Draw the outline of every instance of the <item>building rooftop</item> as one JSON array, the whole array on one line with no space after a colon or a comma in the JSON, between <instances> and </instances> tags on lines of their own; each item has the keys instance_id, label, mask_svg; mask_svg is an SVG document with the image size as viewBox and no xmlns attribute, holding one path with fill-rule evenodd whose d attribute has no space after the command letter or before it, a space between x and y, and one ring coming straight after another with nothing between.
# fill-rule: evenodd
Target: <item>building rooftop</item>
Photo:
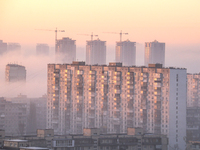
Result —
<instances>
[{"instance_id":1,"label":"building rooftop","mask_svg":"<svg viewBox=\"0 0 200 150\"><path fill-rule=\"evenodd\" d=\"M40 149L44 150L42 149L47 149L49 148L36 147L20 147L20 149L28 149L33 150Z\"/></svg>"},{"instance_id":2,"label":"building rooftop","mask_svg":"<svg viewBox=\"0 0 200 150\"><path fill-rule=\"evenodd\" d=\"M9 139L11 140L6 140L4 141L15 142L27 142L27 140L15 139Z\"/></svg>"},{"instance_id":3,"label":"building rooftop","mask_svg":"<svg viewBox=\"0 0 200 150\"><path fill-rule=\"evenodd\" d=\"M123 64L118 62L110 62L109 65L97 65L99 64L91 65L84 65L85 62L84 61L78 62L80 61L75 61L71 64L66 63L62 64L48 64L51 65L79 65L84 66L82 65L87 66L96 66L111 67L119 67L134 68L161 68L159 65L161 64L150 64L154 66L154 67L139 66L123 66ZM181 69L186 70L186 68L172 67L162 67L162 69Z\"/></svg>"},{"instance_id":4,"label":"building rooftop","mask_svg":"<svg viewBox=\"0 0 200 150\"><path fill-rule=\"evenodd\" d=\"M5 66L16 67L24 67L24 66L16 64L8 64Z\"/></svg>"}]
</instances>

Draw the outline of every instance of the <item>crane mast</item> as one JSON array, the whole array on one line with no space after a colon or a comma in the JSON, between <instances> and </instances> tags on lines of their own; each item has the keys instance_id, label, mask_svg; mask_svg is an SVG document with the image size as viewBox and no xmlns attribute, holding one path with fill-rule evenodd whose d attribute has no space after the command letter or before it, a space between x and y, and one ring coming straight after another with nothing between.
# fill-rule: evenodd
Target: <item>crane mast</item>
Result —
<instances>
[{"instance_id":1,"label":"crane mast","mask_svg":"<svg viewBox=\"0 0 200 150\"><path fill-rule=\"evenodd\" d=\"M41 29L34 29L36 30L49 31L54 31L55 33L55 51L57 51L57 46L56 48L57 40L57 32L65 32L65 30L57 30L57 27L55 30Z\"/></svg>"},{"instance_id":2,"label":"crane mast","mask_svg":"<svg viewBox=\"0 0 200 150\"><path fill-rule=\"evenodd\" d=\"M123 35L128 35L128 33L123 33L122 30L118 33L119 32L102 32L104 33L115 34L119 34L120 36L120 42L122 42L122 35L125 34Z\"/></svg>"},{"instance_id":3,"label":"crane mast","mask_svg":"<svg viewBox=\"0 0 200 150\"><path fill-rule=\"evenodd\" d=\"M92 31L91 35L89 34L78 34L78 35L91 36L91 41L93 41L93 37L96 36L97 37L99 35L94 35Z\"/></svg>"}]
</instances>

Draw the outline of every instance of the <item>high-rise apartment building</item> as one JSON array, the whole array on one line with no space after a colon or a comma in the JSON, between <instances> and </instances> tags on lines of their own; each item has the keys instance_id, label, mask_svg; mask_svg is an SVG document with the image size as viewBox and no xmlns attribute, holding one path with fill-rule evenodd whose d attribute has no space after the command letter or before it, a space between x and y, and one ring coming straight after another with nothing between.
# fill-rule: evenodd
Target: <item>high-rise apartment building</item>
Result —
<instances>
[{"instance_id":1,"label":"high-rise apartment building","mask_svg":"<svg viewBox=\"0 0 200 150\"><path fill-rule=\"evenodd\" d=\"M187 77L187 141L199 141L200 139L200 73L196 74L189 74L188 72Z\"/></svg>"},{"instance_id":2,"label":"high-rise apartment building","mask_svg":"<svg viewBox=\"0 0 200 150\"><path fill-rule=\"evenodd\" d=\"M98 39L96 40L87 41L86 50L86 64L90 65L94 65L96 64L101 65L105 65L106 63L106 41L102 41Z\"/></svg>"},{"instance_id":3,"label":"high-rise apartment building","mask_svg":"<svg viewBox=\"0 0 200 150\"><path fill-rule=\"evenodd\" d=\"M4 43L3 40L0 40L0 55L6 52L7 52L7 43Z\"/></svg>"},{"instance_id":4,"label":"high-rise apartment building","mask_svg":"<svg viewBox=\"0 0 200 150\"><path fill-rule=\"evenodd\" d=\"M26 71L25 67L20 65L14 64L7 64L6 67L5 74L5 78L7 82L11 82L22 81L26 81Z\"/></svg>"},{"instance_id":5,"label":"high-rise apartment building","mask_svg":"<svg viewBox=\"0 0 200 150\"><path fill-rule=\"evenodd\" d=\"M145 66L148 66L148 64L163 64L161 65L165 66L165 43L159 43L159 42L155 40L156 41L150 42L146 42L145 45Z\"/></svg>"},{"instance_id":6,"label":"high-rise apartment building","mask_svg":"<svg viewBox=\"0 0 200 150\"><path fill-rule=\"evenodd\" d=\"M8 43L7 47L7 51L20 51L21 49L21 45L18 43Z\"/></svg>"},{"instance_id":7,"label":"high-rise apartment building","mask_svg":"<svg viewBox=\"0 0 200 150\"><path fill-rule=\"evenodd\" d=\"M200 73L198 74L187 74L187 107L200 107Z\"/></svg>"},{"instance_id":8,"label":"high-rise apartment building","mask_svg":"<svg viewBox=\"0 0 200 150\"><path fill-rule=\"evenodd\" d=\"M49 55L49 46L46 44L37 44L36 49L36 54L39 55Z\"/></svg>"},{"instance_id":9,"label":"high-rise apartment building","mask_svg":"<svg viewBox=\"0 0 200 150\"><path fill-rule=\"evenodd\" d=\"M200 107L196 106L198 107L187 107L187 129L186 127L187 131L186 129L187 137L186 135L187 139L187 143L189 141L200 141Z\"/></svg>"},{"instance_id":10,"label":"high-rise apartment building","mask_svg":"<svg viewBox=\"0 0 200 150\"><path fill-rule=\"evenodd\" d=\"M57 40L56 47L56 62L63 63L73 63L71 62L76 60L76 43L75 43L76 41L71 39L67 37L68 38L63 38L59 40Z\"/></svg>"},{"instance_id":11,"label":"high-rise apartment building","mask_svg":"<svg viewBox=\"0 0 200 150\"><path fill-rule=\"evenodd\" d=\"M17 135L21 135L26 134L27 122L27 116L28 110L27 112L27 107L26 103L13 103L9 101L7 101L3 98L0 98L0 129L1 129L5 130L5 134L11 136Z\"/></svg>"},{"instance_id":12,"label":"high-rise apartment building","mask_svg":"<svg viewBox=\"0 0 200 150\"><path fill-rule=\"evenodd\" d=\"M116 62L120 62L124 65L122 66L132 66L136 65L136 48L135 44L137 43L133 42L130 42L128 39L127 41L119 42L116 43L116 51L115 56Z\"/></svg>"},{"instance_id":13,"label":"high-rise apartment building","mask_svg":"<svg viewBox=\"0 0 200 150\"><path fill-rule=\"evenodd\" d=\"M185 143L183 139L186 135L186 69L166 68L162 68L161 65L152 65L149 67L123 67L121 63L110 63L109 66L99 65L85 65L84 62L73 62L73 64L48 64L48 89L47 112L47 128L53 128L57 134L75 133L82 133L82 128L100 128L103 133L125 133L128 127L143 127L144 132L160 134L164 134L168 136L169 140L169 145L172 147L178 147L181 149L185 149Z\"/></svg>"},{"instance_id":14,"label":"high-rise apartment building","mask_svg":"<svg viewBox=\"0 0 200 150\"><path fill-rule=\"evenodd\" d=\"M46 110L47 96L45 95L41 97L35 98L29 98L25 95L21 95L21 94L16 97L12 98L6 98L7 101L11 101L13 103L26 104L26 108L27 112L26 116L27 120L26 131L27 134L34 134L37 129L45 129L46 127Z\"/></svg>"}]
</instances>

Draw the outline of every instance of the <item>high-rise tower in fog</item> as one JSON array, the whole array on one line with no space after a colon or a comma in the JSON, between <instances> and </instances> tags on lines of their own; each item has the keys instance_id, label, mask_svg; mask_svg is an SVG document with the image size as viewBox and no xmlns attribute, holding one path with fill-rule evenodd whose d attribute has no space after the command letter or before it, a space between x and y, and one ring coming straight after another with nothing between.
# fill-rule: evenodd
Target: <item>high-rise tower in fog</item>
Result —
<instances>
[{"instance_id":1,"label":"high-rise tower in fog","mask_svg":"<svg viewBox=\"0 0 200 150\"><path fill-rule=\"evenodd\" d=\"M128 39L127 41L119 42L116 43L116 51L115 56L116 62L120 62L123 63L124 66L131 66L135 65L136 59L136 48L135 44L137 43L133 42L130 42Z\"/></svg>"},{"instance_id":2,"label":"high-rise tower in fog","mask_svg":"<svg viewBox=\"0 0 200 150\"><path fill-rule=\"evenodd\" d=\"M106 41L102 41L98 39L96 40L87 41L86 50L86 64L91 65L97 64L100 65L105 65L106 63Z\"/></svg>"},{"instance_id":3,"label":"high-rise tower in fog","mask_svg":"<svg viewBox=\"0 0 200 150\"><path fill-rule=\"evenodd\" d=\"M8 43L7 47L7 51L12 51L10 52L16 51L20 51L21 49L21 45L18 43Z\"/></svg>"},{"instance_id":4,"label":"high-rise tower in fog","mask_svg":"<svg viewBox=\"0 0 200 150\"><path fill-rule=\"evenodd\" d=\"M71 62L76 60L76 40L73 40L67 37L68 38L63 38L59 40L57 40L56 47L56 62L63 63L73 63Z\"/></svg>"},{"instance_id":5,"label":"high-rise tower in fog","mask_svg":"<svg viewBox=\"0 0 200 150\"><path fill-rule=\"evenodd\" d=\"M46 44L39 44L39 42L36 46L36 54L39 55L49 55L49 46Z\"/></svg>"},{"instance_id":6,"label":"high-rise tower in fog","mask_svg":"<svg viewBox=\"0 0 200 150\"><path fill-rule=\"evenodd\" d=\"M20 65L14 64L7 64L6 66L5 75L6 81L9 82L24 81L26 81L26 71L25 67Z\"/></svg>"},{"instance_id":7,"label":"high-rise tower in fog","mask_svg":"<svg viewBox=\"0 0 200 150\"><path fill-rule=\"evenodd\" d=\"M148 66L148 64L154 64L158 63L163 65L164 67L165 65L165 43L159 43L159 42L155 40L156 41L150 42L146 42L145 45L145 66Z\"/></svg>"},{"instance_id":8,"label":"high-rise tower in fog","mask_svg":"<svg viewBox=\"0 0 200 150\"><path fill-rule=\"evenodd\" d=\"M0 54L2 54L6 52L7 52L7 43L4 43L3 40L0 40Z\"/></svg>"}]
</instances>

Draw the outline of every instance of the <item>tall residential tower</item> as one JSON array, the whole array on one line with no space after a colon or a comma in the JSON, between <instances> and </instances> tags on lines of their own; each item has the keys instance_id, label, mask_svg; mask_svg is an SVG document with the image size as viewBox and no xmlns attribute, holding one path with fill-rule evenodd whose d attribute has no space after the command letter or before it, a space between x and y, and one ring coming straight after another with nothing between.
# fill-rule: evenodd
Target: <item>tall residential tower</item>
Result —
<instances>
[{"instance_id":1,"label":"tall residential tower","mask_svg":"<svg viewBox=\"0 0 200 150\"><path fill-rule=\"evenodd\" d=\"M0 55L6 52L7 52L7 43L4 43L3 40L0 40Z\"/></svg>"},{"instance_id":2,"label":"tall residential tower","mask_svg":"<svg viewBox=\"0 0 200 150\"><path fill-rule=\"evenodd\" d=\"M187 107L200 107L200 73L198 74L187 74Z\"/></svg>"},{"instance_id":3,"label":"tall residential tower","mask_svg":"<svg viewBox=\"0 0 200 150\"><path fill-rule=\"evenodd\" d=\"M18 43L8 43L7 48L8 53L9 51L13 52L14 51L18 51L18 53L21 49L21 45Z\"/></svg>"},{"instance_id":4,"label":"tall residential tower","mask_svg":"<svg viewBox=\"0 0 200 150\"><path fill-rule=\"evenodd\" d=\"M82 133L83 128L100 128L103 133L126 133L128 127L143 127L144 132L160 134L164 134L168 136L169 140L169 145L172 147L178 147L181 149L185 149L185 145L184 138L186 134L186 69L166 68L162 68L162 65L152 65L149 67L123 67L121 63L110 63L109 66L101 65L87 65L83 62L73 62L73 64L48 64L48 89L47 112L47 128L53 128L57 134L78 133Z\"/></svg>"},{"instance_id":5,"label":"tall residential tower","mask_svg":"<svg viewBox=\"0 0 200 150\"><path fill-rule=\"evenodd\" d=\"M165 43L159 43L159 42L155 40L156 41L150 42L146 42L145 45L145 66L148 66L148 64L157 64L155 63L162 64L164 67L165 65Z\"/></svg>"},{"instance_id":6,"label":"tall residential tower","mask_svg":"<svg viewBox=\"0 0 200 150\"><path fill-rule=\"evenodd\" d=\"M49 55L49 46L46 44L42 44L38 43L36 46L36 54L39 55Z\"/></svg>"},{"instance_id":7,"label":"tall residential tower","mask_svg":"<svg viewBox=\"0 0 200 150\"><path fill-rule=\"evenodd\" d=\"M96 40L87 41L86 50L86 64L91 65L97 64L100 65L105 65L106 63L106 41L102 41L98 39Z\"/></svg>"},{"instance_id":8,"label":"tall residential tower","mask_svg":"<svg viewBox=\"0 0 200 150\"><path fill-rule=\"evenodd\" d=\"M76 40L73 40L67 37L68 38L62 38L61 40L57 40L56 47L56 62L63 63L73 63L71 62L76 60Z\"/></svg>"},{"instance_id":9,"label":"tall residential tower","mask_svg":"<svg viewBox=\"0 0 200 150\"><path fill-rule=\"evenodd\" d=\"M7 64L6 66L5 73L5 77L7 82L11 82L22 81L26 81L26 71L25 67L20 65L14 64Z\"/></svg>"},{"instance_id":10,"label":"tall residential tower","mask_svg":"<svg viewBox=\"0 0 200 150\"><path fill-rule=\"evenodd\" d=\"M134 66L136 63L136 48L135 44L137 43L133 42L130 42L128 39L127 41L119 42L116 43L116 51L115 56L116 62L120 62L123 63L124 66Z\"/></svg>"}]
</instances>

